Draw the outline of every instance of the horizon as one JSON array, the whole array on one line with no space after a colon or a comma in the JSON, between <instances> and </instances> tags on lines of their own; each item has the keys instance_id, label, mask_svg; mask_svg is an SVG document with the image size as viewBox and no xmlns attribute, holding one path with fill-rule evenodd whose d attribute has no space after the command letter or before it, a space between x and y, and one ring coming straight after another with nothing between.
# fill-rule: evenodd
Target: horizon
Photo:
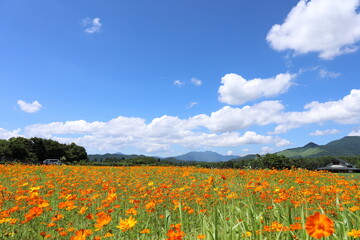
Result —
<instances>
[{"instance_id":1,"label":"horizon","mask_svg":"<svg viewBox=\"0 0 360 240\"><path fill-rule=\"evenodd\" d=\"M117 152L109 153L111 152L101 153L93 153L89 154L88 152L88 155L108 155L106 154L113 155L117 154L124 155L142 155L150 157L170 158L185 155L189 153L202 153L209 152L219 154L223 156L224 156L245 157L251 155L264 155L268 153L263 153L261 154L257 153L253 153L242 155L228 155L219 153L215 151L208 150L204 150L202 151L194 151L184 152L177 155L167 156L159 156L153 155L139 154L129 153ZM314 142L309 142L304 145L300 146L295 146L281 150L281 151L285 150L289 150L298 148L302 148L310 144L314 144L318 147L320 147L328 144L328 143L343 139L343 138L348 137L360 137L358 136L345 136L338 139L334 139L324 144L318 144ZM275 153L279 153L277 152L272 152Z\"/></svg>"},{"instance_id":2,"label":"horizon","mask_svg":"<svg viewBox=\"0 0 360 240\"><path fill-rule=\"evenodd\" d=\"M104 154L108 152L129 152L136 154L163 156L176 156L193 151L212 151L224 155L245 156L249 154L266 154L306 145L311 142L321 145L346 136L360 136L360 70L357 66L360 62L360 1L354 0L345 1L337 0L244 1L228 0L221 2L200 0L195 2L189 0L168 2L163 0L147 1L99 1L72 2L5 0L0 3L0 18L4 24L1 30L0 54L0 140L15 137L39 137L84 146L89 154Z\"/></svg>"}]
</instances>

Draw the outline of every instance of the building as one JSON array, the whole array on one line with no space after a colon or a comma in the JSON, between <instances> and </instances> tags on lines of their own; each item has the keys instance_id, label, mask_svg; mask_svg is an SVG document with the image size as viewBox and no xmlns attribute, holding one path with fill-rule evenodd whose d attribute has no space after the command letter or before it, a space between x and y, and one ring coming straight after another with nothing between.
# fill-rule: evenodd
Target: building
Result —
<instances>
[{"instance_id":1,"label":"building","mask_svg":"<svg viewBox=\"0 0 360 240\"><path fill-rule=\"evenodd\" d=\"M340 159L334 159L324 167L317 168L317 170L324 170L332 172L339 172L356 173L360 173L360 168L358 168L354 165L344 160Z\"/></svg>"}]
</instances>

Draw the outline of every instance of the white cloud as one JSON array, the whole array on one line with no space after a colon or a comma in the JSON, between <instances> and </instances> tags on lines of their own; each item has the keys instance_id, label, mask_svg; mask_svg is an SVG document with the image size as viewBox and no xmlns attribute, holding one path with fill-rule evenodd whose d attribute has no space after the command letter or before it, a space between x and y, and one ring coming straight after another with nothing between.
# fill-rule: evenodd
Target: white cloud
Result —
<instances>
[{"instance_id":1,"label":"white cloud","mask_svg":"<svg viewBox=\"0 0 360 240\"><path fill-rule=\"evenodd\" d=\"M292 143L291 142L285 139L279 139L279 140L276 144L277 147L283 147L288 146Z\"/></svg>"},{"instance_id":2,"label":"white cloud","mask_svg":"<svg viewBox=\"0 0 360 240\"><path fill-rule=\"evenodd\" d=\"M189 109L197 105L199 103L196 102L192 102L185 108Z\"/></svg>"},{"instance_id":3,"label":"white cloud","mask_svg":"<svg viewBox=\"0 0 360 240\"><path fill-rule=\"evenodd\" d=\"M354 130L347 135L349 136L360 136L360 129L356 129L358 130Z\"/></svg>"},{"instance_id":4,"label":"white cloud","mask_svg":"<svg viewBox=\"0 0 360 240\"><path fill-rule=\"evenodd\" d=\"M100 22L100 18L97 18L91 19L87 17L88 18L84 18L82 21L83 26L88 27L85 30L85 32L91 34L95 33L100 32L100 31L102 24Z\"/></svg>"},{"instance_id":5,"label":"white cloud","mask_svg":"<svg viewBox=\"0 0 360 240\"><path fill-rule=\"evenodd\" d=\"M192 85L193 84L196 86L201 86L202 85L202 81L198 79L193 77L194 78L191 78Z\"/></svg>"},{"instance_id":6,"label":"white cloud","mask_svg":"<svg viewBox=\"0 0 360 240\"><path fill-rule=\"evenodd\" d=\"M274 149L270 147L266 146L261 148L262 154L270 153L274 152Z\"/></svg>"},{"instance_id":7,"label":"white cloud","mask_svg":"<svg viewBox=\"0 0 360 240\"><path fill-rule=\"evenodd\" d=\"M22 129L18 129L11 131L1 128L0 129L0 139L9 139L9 138L21 136L19 133L21 130Z\"/></svg>"},{"instance_id":8,"label":"white cloud","mask_svg":"<svg viewBox=\"0 0 360 240\"><path fill-rule=\"evenodd\" d=\"M300 0L296 6L289 13L283 24L277 24L272 27L267 36L267 40L273 49L280 51L290 49L294 50L296 54L303 54L311 52L319 52L319 57L325 59L331 59L339 55L357 51L356 43L360 40L360 15L357 11L360 4L360 0Z\"/></svg>"},{"instance_id":9,"label":"white cloud","mask_svg":"<svg viewBox=\"0 0 360 240\"><path fill-rule=\"evenodd\" d=\"M235 155L234 154L234 152L230 150L228 151L227 151L226 155L229 156Z\"/></svg>"},{"instance_id":10,"label":"white cloud","mask_svg":"<svg viewBox=\"0 0 360 240\"><path fill-rule=\"evenodd\" d=\"M280 123L275 129L275 134L281 133L285 133L290 129L299 127L303 125L315 123L323 123L327 121L331 121L336 123L345 124L354 124L360 122L360 89L352 89L350 94L346 96L342 99L337 101L332 101L321 103L315 101L308 104L304 107L305 111L301 112L289 112L283 114L282 119Z\"/></svg>"},{"instance_id":11,"label":"white cloud","mask_svg":"<svg viewBox=\"0 0 360 240\"><path fill-rule=\"evenodd\" d=\"M227 74L223 77L221 81L222 85L220 86L218 91L219 95L219 101L229 104L234 105L239 105L247 102L253 100L266 97L273 97L286 92L292 84L291 80L293 80L296 76L295 74L291 74L287 73L283 74L279 74L275 77L267 79L262 79L258 78L250 80L246 80L241 75L233 74Z\"/></svg>"},{"instance_id":12,"label":"white cloud","mask_svg":"<svg viewBox=\"0 0 360 240\"><path fill-rule=\"evenodd\" d=\"M22 100L18 100L17 103L22 111L29 113L33 113L38 111L41 110L42 106L38 101L35 101L31 103L28 103Z\"/></svg>"},{"instance_id":13,"label":"white cloud","mask_svg":"<svg viewBox=\"0 0 360 240\"><path fill-rule=\"evenodd\" d=\"M245 148L241 150L244 152L249 152L251 150L249 148Z\"/></svg>"},{"instance_id":14,"label":"white cloud","mask_svg":"<svg viewBox=\"0 0 360 240\"><path fill-rule=\"evenodd\" d=\"M24 131L26 136L30 137L35 136L54 139L59 141L68 143L75 142L85 147L89 152L108 151L117 151L125 147L131 146L149 152L160 152L169 150L172 145L181 145L189 149L216 147L235 147L247 144L255 144L259 143L266 144L276 144L283 140L277 137L260 135L252 131L247 131L242 135L236 132L211 133L206 130L206 125L200 125L207 122L198 122L197 116L187 119L181 119L177 117L164 115L158 118L154 118L148 125L143 118L133 118L119 117L106 122L87 122L83 120L62 122L54 122L46 124L36 124L25 127ZM202 131L197 130L198 127L203 127Z\"/></svg>"},{"instance_id":15,"label":"white cloud","mask_svg":"<svg viewBox=\"0 0 360 240\"><path fill-rule=\"evenodd\" d=\"M267 125L272 123L276 123L281 121L281 113L284 107L279 101L265 101L259 103L252 106L245 106L242 108L234 108L226 106L219 110L213 113L209 116L205 115L198 115L192 118L193 123L197 122L202 125L214 132L222 132L233 131L247 128L251 126L258 125L262 126Z\"/></svg>"},{"instance_id":16,"label":"white cloud","mask_svg":"<svg viewBox=\"0 0 360 240\"><path fill-rule=\"evenodd\" d=\"M327 135L340 133L341 131L337 129L329 129L325 130L317 130L313 132L310 133L311 136L322 136Z\"/></svg>"},{"instance_id":17,"label":"white cloud","mask_svg":"<svg viewBox=\"0 0 360 240\"><path fill-rule=\"evenodd\" d=\"M175 80L173 83L174 85L180 87L186 84L184 82L179 80Z\"/></svg>"},{"instance_id":18,"label":"white cloud","mask_svg":"<svg viewBox=\"0 0 360 240\"><path fill-rule=\"evenodd\" d=\"M320 69L319 72L320 79L321 78L336 78L340 76L341 74L339 73L328 71L324 69Z\"/></svg>"},{"instance_id":19,"label":"white cloud","mask_svg":"<svg viewBox=\"0 0 360 240\"><path fill-rule=\"evenodd\" d=\"M360 90L354 89L346 96L340 100L321 103L315 102L306 105L303 111L295 112L284 112L285 106L278 101L265 101L254 105L237 108L226 106L208 115L200 114L184 119L174 116L166 115L153 119L148 122L144 119L133 117L134 118L120 116L108 121L100 121L88 122L83 120L60 122L53 122L46 124L37 124L26 126L21 134L29 138L34 136L48 138L68 143L74 142L83 146L90 152L110 152L119 151L124 148L136 148L151 153L169 151L175 144L190 149L200 149L216 147L238 147L250 144L271 144L275 147L283 147L289 145L291 141L272 135L265 135L252 131L249 127L271 125L276 125L275 133L283 133L293 128L300 127L307 124L321 124L330 121L341 124L360 124ZM20 130L9 131L5 129L0 129L0 139L20 135ZM360 134L360 131L353 131L350 135ZM325 130L329 133L334 131Z\"/></svg>"}]
</instances>

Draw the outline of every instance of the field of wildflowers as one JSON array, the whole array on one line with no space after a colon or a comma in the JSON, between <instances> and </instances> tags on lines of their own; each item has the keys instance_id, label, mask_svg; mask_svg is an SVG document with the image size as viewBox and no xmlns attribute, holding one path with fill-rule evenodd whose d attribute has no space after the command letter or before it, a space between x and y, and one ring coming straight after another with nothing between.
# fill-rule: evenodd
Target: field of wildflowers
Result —
<instances>
[{"instance_id":1,"label":"field of wildflowers","mask_svg":"<svg viewBox=\"0 0 360 240\"><path fill-rule=\"evenodd\" d=\"M69 239L73 240L88 239L120 239L129 240L142 239L165 240L197 239L218 240L259 239L265 240L288 239L354 239L360 236L360 187L358 177L341 176L335 174L302 170L255 170L209 169L186 167L110 167L2 165L0 169L0 239Z\"/></svg>"}]
</instances>

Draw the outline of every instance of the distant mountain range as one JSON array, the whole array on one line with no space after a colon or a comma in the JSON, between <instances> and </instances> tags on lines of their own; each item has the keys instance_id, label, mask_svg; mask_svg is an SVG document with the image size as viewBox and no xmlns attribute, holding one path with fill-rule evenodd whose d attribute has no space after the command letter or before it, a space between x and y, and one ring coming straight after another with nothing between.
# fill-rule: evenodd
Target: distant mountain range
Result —
<instances>
[{"instance_id":1,"label":"distant mountain range","mask_svg":"<svg viewBox=\"0 0 360 240\"><path fill-rule=\"evenodd\" d=\"M173 157L174 158L178 160L189 161L211 162L215 162L228 161L232 159L238 158L241 156L227 155L222 155L218 153L210 151L200 152L194 152L194 151L182 155Z\"/></svg>"},{"instance_id":2,"label":"distant mountain range","mask_svg":"<svg viewBox=\"0 0 360 240\"><path fill-rule=\"evenodd\" d=\"M355 156L360 155L360 136L349 136L333 141L325 145L318 145L315 143L311 142L302 147L294 148L287 149L274 154L283 155L290 158L295 158L300 157L307 158L327 156L332 156L336 157L341 156ZM240 161L238 160L253 159L258 155L253 154L247 155L243 157L232 155L222 155L218 153L210 151L205 151L203 152L191 152L181 155L173 157L165 158L160 158L163 160L173 161L208 162L223 162L231 160ZM110 158L127 159L131 158L145 156L143 155L127 155L122 153L108 154L92 154L88 155L89 160L94 161L94 160L101 161Z\"/></svg>"},{"instance_id":3,"label":"distant mountain range","mask_svg":"<svg viewBox=\"0 0 360 240\"><path fill-rule=\"evenodd\" d=\"M314 143L309 143L302 147L294 148L289 149L278 152L275 154L282 155L292 158L300 157L309 158L313 157L332 156L336 157L337 156L355 156L360 155L360 136L348 136L338 140L332 141L325 145L318 145Z\"/></svg>"}]
</instances>

